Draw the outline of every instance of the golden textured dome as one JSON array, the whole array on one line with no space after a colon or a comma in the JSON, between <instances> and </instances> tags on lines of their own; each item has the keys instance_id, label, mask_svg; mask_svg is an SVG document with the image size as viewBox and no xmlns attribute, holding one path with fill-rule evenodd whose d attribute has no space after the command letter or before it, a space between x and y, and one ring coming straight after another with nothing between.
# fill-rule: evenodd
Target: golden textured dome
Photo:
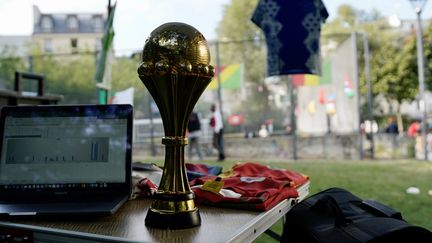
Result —
<instances>
[{"instance_id":1,"label":"golden textured dome","mask_svg":"<svg viewBox=\"0 0 432 243\"><path fill-rule=\"evenodd\" d=\"M160 26L151 32L150 36L145 43L142 54L142 63L139 72L143 75L149 75L154 72L161 74L168 73L187 72L193 74L199 74L213 76L214 72L213 67L209 66L210 60L210 54L207 42L202 34L192 26L182 23L173 22L164 24Z\"/></svg>"}]
</instances>

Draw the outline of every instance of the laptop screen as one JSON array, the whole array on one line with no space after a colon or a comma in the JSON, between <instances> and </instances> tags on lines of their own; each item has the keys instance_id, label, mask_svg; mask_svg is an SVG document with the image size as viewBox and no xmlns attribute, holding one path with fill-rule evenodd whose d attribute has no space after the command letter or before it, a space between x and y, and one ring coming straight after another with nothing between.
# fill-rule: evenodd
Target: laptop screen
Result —
<instances>
[{"instance_id":1,"label":"laptop screen","mask_svg":"<svg viewBox=\"0 0 432 243\"><path fill-rule=\"evenodd\" d=\"M129 181L130 174L129 170L131 155L131 133L132 107L128 105L110 105L104 106L89 105L85 106L50 106L22 107L3 107L1 114L2 135L0 164L0 190L48 190L114 188L120 187Z\"/></svg>"}]
</instances>

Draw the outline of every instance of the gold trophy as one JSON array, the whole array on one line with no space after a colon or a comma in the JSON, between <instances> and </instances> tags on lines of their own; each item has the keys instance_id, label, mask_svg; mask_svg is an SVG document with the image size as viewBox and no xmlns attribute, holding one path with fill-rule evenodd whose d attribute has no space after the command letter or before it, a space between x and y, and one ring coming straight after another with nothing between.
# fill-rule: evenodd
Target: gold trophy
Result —
<instances>
[{"instance_id":1,"label":"gold trophy","mask_svg":"<svg viewBox=\"0 0 432 243\"><path fill-rule=\"evenodd\" d=\"M165 135L162 139L162 144L166 145L164 167L161 181L145 220L145 224L150 227L159 228L179 229L195 227L201 225L201 220L198 209L194 202L194 195L191 189L187 178L184 157L184 149L188 142L186 133L189 117L196 103L214 75L214 69L210 64L210 55L206 40L202 34L192 26L182 23L166 23L155 29L145 43L142 54L142 62L138 69L139 76L157 104L162 117Z\"/></svg>"}]
</instances>

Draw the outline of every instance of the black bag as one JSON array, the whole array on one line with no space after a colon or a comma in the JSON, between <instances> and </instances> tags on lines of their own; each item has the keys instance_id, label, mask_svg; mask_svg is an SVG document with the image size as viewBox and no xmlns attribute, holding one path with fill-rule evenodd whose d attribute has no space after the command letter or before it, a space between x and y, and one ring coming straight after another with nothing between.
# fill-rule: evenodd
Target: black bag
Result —
<instances>
[{"instance_id":1,"label":"black bag","mask_svg":"<svg viewBox=\"0 0 432 243\"><path fill-rule=\"evenodd\" d=\"M381 242L385 243L390 242L417 242L432 243L432 232L424 228L411 225L404 221L400 213L389 207L375 201L369 200L363 200L357 197L346 190L338 188L331 188L311 196L293 207L287 214L281 242L307 243L322 242L320 243L359 242L376 243Z\"/></svg>"}]
</instances>

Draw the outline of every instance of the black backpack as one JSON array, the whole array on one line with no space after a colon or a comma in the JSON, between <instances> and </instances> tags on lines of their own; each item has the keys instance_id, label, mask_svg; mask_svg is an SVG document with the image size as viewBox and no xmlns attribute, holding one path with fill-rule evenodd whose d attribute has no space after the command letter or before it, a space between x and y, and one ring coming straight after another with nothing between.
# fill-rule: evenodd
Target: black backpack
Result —
<instances>
[{"instance_id":1,"label":"black backpack","mask_svg":"<svg viewBox=\"0 0 432 243\"><path fill-rule=\"evenodd\" d=\"M287 214L281 242L308 243L313 243L318 242L322 243L365 242L369 243L406 242L413 243L417 242L432 243L432 232L424 228L408 224L402 217L400 213L389 207L378 202L370 200L363 200L344 189L338 188L331 188L309 197L292 208Z\"/></svg>"}]
</instances>

